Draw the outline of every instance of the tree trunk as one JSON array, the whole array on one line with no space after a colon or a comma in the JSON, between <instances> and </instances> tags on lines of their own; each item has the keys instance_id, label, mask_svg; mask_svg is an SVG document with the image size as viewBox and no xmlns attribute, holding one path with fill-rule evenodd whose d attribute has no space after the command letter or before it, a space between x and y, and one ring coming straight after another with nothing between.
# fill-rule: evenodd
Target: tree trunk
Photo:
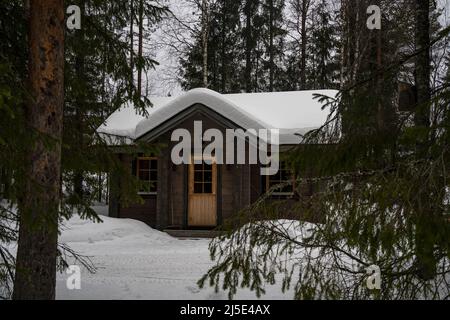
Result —
<instances>
[{"instance_id":1,"label":"tree trunk","mask_svg":"<svg viewBox=\"0 0 450 320\"><path fill-rule=\"evenodd\" d=\"M75 114L75 122L77 145L78 150L83 152L84 144L84 111L86 108L86 98L84 89L79 91L76 99ZM84 170L76 168L73 181L74 185L74 193L80 203L84 196L84 190L83 186L84 178ZM84 50L79 50L76 57L75 61L76 69L76 75L80 82L81 83L87 83L84 81L85 75L85 55ZM85 43L85 35L84 28L77 31L77 38L80 43ZM80 1L80 6L81 12L85 12L85 0Z\"/></svg>"},{"instance_id":2,"label":"tree trunk","mask_svg":"<svg viewBox=\"0 0 450 320\"><path fill-rule=\"evenodd\" d=\"M203 63L203 85L206 89L208 86L208 35L209 31L208 22L209 18L208 17L208 0L202 0L202 45L203 53L202 51Z\"/></svg>"},{"instance_id":3,"label":"tree trunk","mask_svg":"<svg viewBox=\"0 0 450 320\"><path fill-rule=\"evenodd\" d=\"M273 11L274 11L273 0L270 0L269 3L269 91L272 92L274 91L274 40Z\"/></svg>"},{"instance_id":4,"label":"tree trunk","mask_svg":"<svg viewBox=\"0 0 450 320\"><path fill-rule=\"evenodd\" d=\"M430 112L431 88L430 84L431 70L430 45L430 22L429 18L430 8L430 4L429 0L416 0L415 4L416 22L415 37L416 45L416 49L419 53L416 59L416 69L417 105L415 117L415 125L422 127L429 128L430 124ZM422 191L419 197L416 210L417 217L416 228L416 236L417 258L416 265L418 276L426 281L434 278L436 274L436 260L434 254L434 240L433 236L436 229L434 216L433 203L430 203L430 199L429 195L432 189L426 180L423 187L427 191ZM422 141L416 145L420 157L425 156L428 152L428 141Z\"/></svg>"},{"instance_id":5,"label":"tree trunk","mask_svg":"<svg viewBox=\"0 0 450 320\"><path fill-rule=\"evenodd\" d=\"M247 0L246 2L244 11L246 19L246 27L245 42L246 46L245 53L246 58L245 71L245 78L246 92L249 93L253 91L251 74L252 72L252 38L253 34L252 29L252 13L250 4L250 0Z\"/></svg>"},{"instance_id":6,"label":"tree trunk","mask_svg":"<svg viewBox=\"0 0 450 320\"><path fill-rule=\"evenodd\" d=\"M23 196L19 202L20 225L13 299L55 299L55 293L57 245L58 225L58 215L60 199L61 149L63 114L64 86L64 0L31 0L29 15L29 77L31 98L26 107L27 123L30 133L37 137L29 146L27 161L25 167L27 179L24 183Z\"/></svg>"},{"instance_id":7,"label":"tree trunk","mask_svg":"<svg viewBox=\"0 0 450 320\"><path fill-rule=\"evenodd\" d=\"M100 171L98 174L98 202L101 203L102 203L103 197L102 198L103 188L103 179L102 174Z\"/></svg>"},{"instance_id":8,"label":"tree trunk","mask_svg":"<svg viewBox=\"0 0 450 320\"><path fill-rule=\"evenodd\" d=\"M138 98L141 98L142 94L142 72L143 44L143 32L144 4L144 0L140 0L139 5L139 30L138 57L139 61L138 68L138 75L137 94Z\"/></svg>"},{"instance_id":9,"label":"tree trunk","mask_svg":"<svg viewBox=\"0 0 450 320\"><path fill-rule=\"evenodd\" d=\"M302 18L301 25L301 88L302 90L306 90L306 65L307 57L306 59L307 45L307 27L306 22L308 14L309 6L309 0L303 0L302 3L302 10L301 14Z\"/></svg>"},{"instance_id":10,"label":"tree trunk","mask_svg":"<svg viewBox=\"0 0 450 320\"><path fill-rule=\"evenodd\" d=\"M134 77L134 1L136 0L130 0L130 51L130 67L131 71L130 80L130 97L134 96L133 95Z\"/></svg>"},{"instance_id":11,"label":"tree trunk","mask_svg":"<svg viewBox=\"0 0 450 320\"><path fill-rule=\"evenodd\" d=\"M430 52L430 25L429 16L430 4L429 0L416 0L416 32L415 36L416 40L416 50L422 52L417 56L416 67L416 80L417 94L418 108L415 119L417 125L428 127L430 123L429 106L427 106L431 98L430 79L431 71L430 67L431 63Z\"/></svg>"},{"instance_id":12,"label":"tree trunk","mask_svg":"<svg viewBox=\"0 0 450 320\"><path fill-rule=\"evenodd\" d=\"M226 28L227 23L226 18L225 8L222 8L222 18L221 43L222 41L221 48L221 57L222 63L221 74L222 72L221 81L221 93L223 94L227 93L227 76L228 58L226 52L226 42L227 32Z\"/></svg>"}]
</instances>

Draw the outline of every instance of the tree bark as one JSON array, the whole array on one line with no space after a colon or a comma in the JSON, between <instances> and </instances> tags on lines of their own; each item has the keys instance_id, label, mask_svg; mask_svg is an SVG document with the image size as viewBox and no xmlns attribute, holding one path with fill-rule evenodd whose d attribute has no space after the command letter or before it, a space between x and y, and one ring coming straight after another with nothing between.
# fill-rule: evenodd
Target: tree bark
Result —
<instances>
[{"instance_id":1,"label":"tree bark","mask_svg":"<svg viewBox=\"0 0 450 320\"><path fill-rule=\"evenodd\" d=\"M130 67L131 71L130 80L130 97L134 96L133 95L134 77L134 1L136 0L130 0L130 51Z\"/></svg>"},{"instance_id":2,"label":"tree bark","mask_svg":"<svg viewBox=\"0 0 450 320\"><path fill-rule=\"evenodd\" d=\"M221 93L223 94L227 93L227 76L228 58L226 52L226 42L227 32L226 28L227 23L226 18L226 8L222 8L222 17L221 43L221 58L222 62L221 69L222 76L221 77Z\"/></svg>"},{"instance_id":3,"label":"tree bark","mask_svg":"<svg viewBox=\"0 0 450 320\"><path fill-rule=\"evenodd\" d=\"M202 51L203 63L203 85L206 89L208 86L208 35L209 31L208 22L209 18L208 17L208 0L202 0L202 47L203 53Z\"/></svg>"},{"instance_id":4,"label":"tree bark","mask_svg":"<svg viewBox=\"0 0 450 320\"><path fill-rule=\"evenodd\" d=\"M309 0L304 0L302 1L301 24L301 84L301 88L302 90L306 90L306 66L307 56L306 58L307 50L307 26L306 22L308 14L309 8Z\"/></svg>"},{"instance_id":5,"label":"tree bark","mask_svg":"<svg viewBox=\"0 0 450 320\"><path fill-rule=\"evenodd\" d=\"M247 0L245 4L244 12L246 19L246 26L245 43L246 47L245 52L246 59L245 68L245 76L246 92L249 93L253 91L252 82L252 38L253 34L252 29L252 14L250 0Z\"/></svg>"},{"instance_id":6,"label":"tree bark","mask_svg":"<svg viewBox=\"0 0 450 320\"><path fill-rule=\"evenodd\" d=\"M77 96L75 110L75 122L77 145L78 150L83 152L84 146L84 110L86 110L86 97L85 92L82 88ZM84 196L84 190L83 186L84 180L84 170L76 168L74 173L74 177L73 181L74 185L74 193L79 201L81 202ZM77 78L80 83L86 83L85 78L85 65L86 59L84 50L79 50L75 59L76 73ZM77 32L77 38L80 43L85 43L85 33L83 28ZM80 3L81 12L85 12L85 0L81 0Z\"/></svg>"},{"instance_id":7,"label":"tree bark","mask_svg":"<svg viewBox=\"0 0 450 320\"><path fill-rule=\"evenodd\" d=\"M274 28L273 15L274 9L273 0L269 0L269 91L272 92L274 91L274 67L275 69L274 62Z\"/></svg>"},{"instance_id":8,"label":"tree bark","mask_svg":"<svg viewBox=\"0 0 450 320\"><path fill-rule=\"evenodd\" d=\"M144 0L140 0L139 5L139 30L138 57L139 61L138 68L138 75L137 94L138 98L141 98L142 94L142 72L143 44L143 29L144 7Z\"/></svg>"},{"instance_id":9,"label":"tree bark","mask_svg":"<svg viewBox=\"0 0 450 320\"><path fill-rule=\"evenodd\" d=\"M430 0L416 0L415 4L416 22L415 37L417 56L415 72L416 74L417 99L417 104L415 116L415 124L420 127L429 128L430 124L430 112L431 92L430 77L431 79L430 34ZM416 263L417 273L420 278L424 280L429 280L434 278L436 274L436 267L437 261L434 255L434 236L436 228L434 216L433 203L430 203L430 199L429 194L432 193L432 188L426 180L423 187L424 191L419 195L419 199L416 210L417 217L416 228L416 253L417 259ZM417 144L417 151L420 157L425 157L428 153L429 138Z\"/></svg>"},{"instance_id":10,"label":"tree bark","mask_svg":"<svg viewBox=\"0 0 450 320\"><path fill-rule=\"evenodd\" d=\"M421 53L417 56L416 67L416 77L417 97L418 107L415 119L417 125L429 127L430 122L429 107L427 106L431 98L430 78L431 72L430 41L430 23L429 16L430 4L429 0L416 0L416 31L415 35L416 41L416 50Z\"/></svg>"},{"instance_id":11,"label":"tree bark","mask_svg":"<svg viewBox=\"0 0 450 320\"><path fill-rule=\"evenodd\" d=\"M60 199L61 153L64 89L64 0L31 0L29 15L29 81L31 98L26 105L27 123L30 132L35 138L29 145L27 161L25 165L25 177L23 195L19 202L20 225L13 299L55 299L55 291L58 224L58 215Z\"/></svg>"}]
</instances>

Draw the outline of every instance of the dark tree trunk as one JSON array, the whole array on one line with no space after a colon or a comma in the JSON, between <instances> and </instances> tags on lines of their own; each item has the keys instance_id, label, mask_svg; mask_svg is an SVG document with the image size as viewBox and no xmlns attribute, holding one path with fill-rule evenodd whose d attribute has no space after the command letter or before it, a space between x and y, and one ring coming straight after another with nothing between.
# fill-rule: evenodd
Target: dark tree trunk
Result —
<instances>
[{"instance_id":1,"label":"dark tree trunk","mask_svg":"<svg viewBox=\"0 0 450 320\"><path fill-rule=\"evenodd\" d=\"M272 92L274 91L274 67L275 69L274 62L274 22L273 15L274 11L273 0L270 0L269 3L269 91Z\"/></svg>"},{"instance_id":2,"label":"dark tree trunk","mask_svg":"<svg viewBox=\"0 0 450 320\"><path fill-rule=\"evenodd\" d=\"M24 183L24 194L19 203L20 225L13 299L55 299L55 293L57 245L58 225L58 212L60 200L61 150L64 90L64 0L31 0L29 15L29 71L30 93L32 97L25 108L30 134L38 136L29 146L28 157L25 167L27 179Z\"/></svg>"},{"instance_id":3,"label":"dark tree trunk","mask_svg":"<svg viewBox=\"0 0 450 320\"><path fill-rule=\"evenodd\" d=\"M139 30L138 57L139 61L138 68L138 77L137 92L138 98L141 98L142 94L142 72L143 66L142 68L143 50L143 32L144 6L144 0L140 0L139 5Z\"/></svg>"},{"instance_id":4,"label":"dark tree trunk","mask_svg":"<svg viewBox=\"0 0 450 320\"><path fill-rule=\"evenodd\" d=\"M202 40L202 49L203 71L202 69L203 75L203 85L206 89L208 86L208 48L209 28L208 24L209 20L208 13L209 7L208 0L202 0L201 8L202 12L202 22L201 20L202 28L201 32Z\"/></svg>"},{"instance_id":5,"label":"dark tree trunk","mask_svg":"<svg viewBox=\"0 0 450 320\"><path fill-rule=\"evenodd\" d=\"M227 76L228 58L226 52L226 47L227 27L226 12L225 14L226 8L222 8L222 18L221 43L222 41L221 48L221 56L222 64L221 69L222 73L221 80L221 93L223 94L227 93Z\"/></svg>"},{"instance_id":6,"label":"dark tree trunk","mask_svg":"<svg viewBox=\"0 0 450 320\"><path fill-rule=\"evenodd\" d=\"M7 168L0 168L0 201L3 199L9 199L10 195L10 189L12 181L11 172L11 170Z\"/></svg>"},{"instance_id":7,"label":"dark tree trunk","mask_svg":"<svg viewBox=\"0 0 450 320\"><path fill-rule=\"evenodd\" d=\"M245 71L245 78L246 92L250 93L253 91L252 80L252 38L253 34L252 29L252 12L250 2L250 0L247 0L245 6L244 11L246 19L246 27L245 42L246 46L245 53L246 58Z\"/></svg>"},{"instance_id":8,"label":"dark tree trunk","mask_svg":"<svg viewBox=\"0 0 450 320\"><path fill-rule=\"evenodd\" d=\"M130 98L133 94L134 78L134 1L136 0L130 0L130 67L131 71L130 80Z\"/></svg>"},{"instance_id":9,"label":"dark tree trunk","mask_svg":"<svg viewBox=\"0 0 450 320\"><path fill-rule=\"evenodd\" d=\"M86 99L85 92L83 89L78 92L78 95L76 100L75 113L75 123L77 144L77 148L82 152L84 147L84 111L86 108ZM84 179L84 174L83 170L77 168L75 171L73 183L74 183L74 193L78 200L81 201L84 195L83 185ZM85 77L85 55L83 50L79 50L77 54L75 62L76 68L76 75L80 82L81 83L85 83L84 79ZM85 37L84 29L77 31L77 38L80 43L84 43ZM80 6L81 12L85 12L85 0L80 1Z\"/></svg>"},{"instance_id":10,"label":"dark tree trunk","mask_svg":"<svg viewBox=\"0 0 450 320\"><path fill-rule=\"evenodd\" d=\"M99 174L98 172L98 202L101 203L103 199L102 195L103 191L103 179L101 171Z\"/></svg>"},{"instance_id":11,"label":"dark tree trunk","mask_svg":"<svg viewBox=\"0 0 450 320\"><path fill-rule=\"evenodd\" d=\"M430 23L429 16L430 4L429 0L416 0L416 32L415 36L416 40L416 50L422 52L417 56L416 67L416 82L418 107L415 119L417 125L429 127L430 121L429 108L428 104L431 98L430 79L431 71L430 67L431 63L430 52Z\"/></svg>"},{"instance_id":12,"label":"dark tree trunk","mask_svg":"<svg viewBox=\"0 0 450 320\"><path fill-rule=\"evenodd\" d=\"M416 29L415 33L416 49L419 53L416 59L416 69L417 105L415 117L415 125L428 128L430 125L430 108L431 92L430 79L431 75L430 40L430 22L429 18L430 8L430 4L429 0L416 0L415 4L416 22ZM434 278L436 274L436 260L434 254L434 240L433 236L436 229L434 216L433 203L430 203L430 198L431 188L426 180L423 185L424 190L430 190L421 193L418 200L417 207L416 237L417 257L416 265L418 276L426 281ZM417 150L420 157L426 156L428 147L428 139L417 144Z\"/></svg>"}]
</instances>

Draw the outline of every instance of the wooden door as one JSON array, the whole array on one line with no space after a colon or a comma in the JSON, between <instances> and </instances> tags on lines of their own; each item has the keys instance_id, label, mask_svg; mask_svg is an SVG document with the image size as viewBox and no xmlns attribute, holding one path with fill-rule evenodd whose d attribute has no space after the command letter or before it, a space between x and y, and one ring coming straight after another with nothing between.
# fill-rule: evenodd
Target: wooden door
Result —
<instances>
[{"instance_id":1,"label":"wooden door","mask_svg":"<svg viewBox=\"0 0 450 320\"><path fill-rule=\"evenodd\" d=\"M217 163L208 164L204 162L201 164L193 164L189 165L189 186L188 209L188 227L217 227Z\"/></svg>"}]
</instances>

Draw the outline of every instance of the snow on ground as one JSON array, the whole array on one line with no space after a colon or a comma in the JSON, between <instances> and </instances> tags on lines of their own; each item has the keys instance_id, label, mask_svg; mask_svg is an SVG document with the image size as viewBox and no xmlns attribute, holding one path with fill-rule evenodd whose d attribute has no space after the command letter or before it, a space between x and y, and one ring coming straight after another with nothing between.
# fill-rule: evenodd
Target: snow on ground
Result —
<instances>
[{"instance_id":1,"label":"snow on ground","mask_svg":"<svg viewBox=\"0 0 450 320\"><path fill-rule=\"evenodd\" d=\"M96 224L89 221L85 221L76 216L67 222L59 242L65 243L80 254L90 256L97 269L96 274L91 274L83 269L81 277L81 290L68 290L66 286L68 275L64 274L57 274L57 299L113 299L117 300L136 299L191 299L195 300L212 299L216 300L227 299L227 294L223 292L215 293L212 288L199 289L195 282L214 264L209 258L208 244L210 240L182 240L174 238L166 234L152 229L143 223L137 221L102 217L104 223ZM263 299L291 299L293 295L286 295L281 292L280 286L276 285L267 289L267 294ZM256 299L256 295L248 290L240 290L235 299Z\"/></svg>"}]
</instances>

